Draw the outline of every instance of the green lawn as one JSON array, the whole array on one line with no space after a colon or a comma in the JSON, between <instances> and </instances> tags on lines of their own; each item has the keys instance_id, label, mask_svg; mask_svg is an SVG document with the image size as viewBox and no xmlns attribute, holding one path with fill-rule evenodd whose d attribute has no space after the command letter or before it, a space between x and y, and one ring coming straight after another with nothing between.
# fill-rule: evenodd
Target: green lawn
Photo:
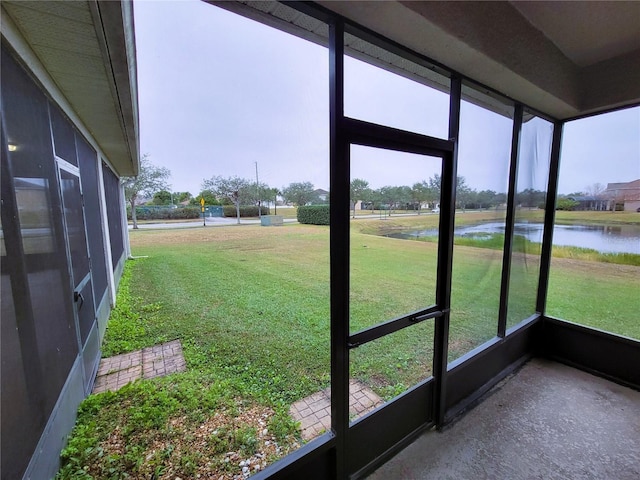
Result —
<instances>
[{"instance_id":1,"label":"green lawn","mask_svg":"<svg viewBox=\"0 0 640 480\"><path fill-rule=\"evenodd\" d=\"M190 478L198 474L232 479L239 471L238 461L228 461L230 450L245 459L258 452L266 452L264 463L269 463L299 446L296 427L287 415L289 404L329 385L329 227L297 225L271 227L243 226L130 232L133 255L148 257L128 262L103 348L104 357L178 338L182 342L189 371L160 379L137 382L118 392L90 396L81 407L77 427L65 453L59 478L123 478L127 475L149 478ZM417 242L370 235L416 225L436 226L437 214L384 220L354 219L351 234L351 332L434 303L437 243ZM640 267L554 257L549 298L549 314L640 339ZM451 360L496 335L502 251L456 244L454 255L450 348ZM387 400L431 373L433 322L427 321L351 351L351 373ZM536 258L520 254L514 263L509 308L513 324L534 312ZM495 211L458 215L458 222L473 222L486 217L495 218ZM273 438L267 446L254 420L259 413Z\"/></svg>"}]
</instances>

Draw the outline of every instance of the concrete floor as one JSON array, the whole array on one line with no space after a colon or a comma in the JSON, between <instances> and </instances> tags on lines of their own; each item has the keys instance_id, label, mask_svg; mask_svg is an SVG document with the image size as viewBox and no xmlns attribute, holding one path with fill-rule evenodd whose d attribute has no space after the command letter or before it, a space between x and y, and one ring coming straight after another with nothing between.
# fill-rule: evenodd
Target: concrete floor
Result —
<instances>
[{"instance_id":1,"label":"concrete floor","mask_svg":"<svg viewBox=\"0 0 640 480\"><path fill-rule=\"evenodd\" d=\"M367 478L371 480L406 479L511 479L571 479L640 480L640 392L616 384L555 362L535 358L512 376L493 389L481 403L442 432L428 431Z\"/></svg>"}]
</instances>

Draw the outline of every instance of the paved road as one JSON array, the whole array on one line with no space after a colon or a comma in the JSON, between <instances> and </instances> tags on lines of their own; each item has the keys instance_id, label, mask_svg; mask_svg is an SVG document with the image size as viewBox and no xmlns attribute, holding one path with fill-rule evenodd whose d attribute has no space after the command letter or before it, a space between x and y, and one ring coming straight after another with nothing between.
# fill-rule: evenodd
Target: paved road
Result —
<instances>
[{"instance_id":1,"label":"paved road","mask_svg":"<svg viewBox=\"0 0 640 480\"><path fill-rule=\"evenodd\" d=\"M138 223L139 229L161 229L184 228L202 228L203 226L202 219L197 222L183 222L161 223ZM213 217L206 217L206 227L237 225L237 218ZM260 224L260 219L241 219L241 225ZM284 223L297 223L297 219L283 219ZM131 224L128 225L129 231L133 228Z\"/></svg>"},{"instance_id":2,"label":"paved road","mask_svg":"<svg viewBox=\"0 0 640 480\"><path fill-rule=\"evenodd\" d=\"M183 228L193 228L204 227L200 219L198 222L185 222L163 223L138 223L139 229L160 229ZM216 226L237 225L237 219L226 217L206 217L206 226ZM377 214L357 215L355 220L362 219L381 218L383 219L396 217L417 216L417 213L394 213L391 217L384 215ZM241 219L241 225L260 224L260 219ZM283 220L286 223L297 223L297 220L293 218L288 218ZM425 212L421 215L437 215L436 213L430 212ZM130 231L133 225L128 225Z\"/></svg>"}]
</instances>

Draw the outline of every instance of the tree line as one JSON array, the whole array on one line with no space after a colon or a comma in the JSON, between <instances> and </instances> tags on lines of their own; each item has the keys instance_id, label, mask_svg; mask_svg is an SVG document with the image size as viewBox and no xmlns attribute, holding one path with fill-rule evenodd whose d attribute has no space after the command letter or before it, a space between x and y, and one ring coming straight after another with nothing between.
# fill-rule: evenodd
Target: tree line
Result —
<instances>
[{"instance_id":1,"label":"tree line","mask_svg":"<svg viewBox=\"0 0 640 480\"><path fill-rule=\"evenodd\" d=\"M282 198L284 203L296 206L329 204L329 194L315 188L311 182L294 182L285 187L277 188L236 176L227 177L215 176L203 180L200 193L195 197L189 192L170 192L168 181L170 174L169 169L154 166L149 160L148 155L143 155L138 176L123 179L126 198L131 207L134 226L136 229L135 205L141 197L152 198L149 203L156 205L174 205L187 202L191 205L198 206L203 198L206 205L235 205L238 221L240 217L240 206L259 206L269 204L277 205L278 198ZM434 209L439 206L441 191L441 175L435 174L429 178L411 185L397 186L385 186L376 189L371 188L367 180L358 178L352 180L350 186L350 198L354 216L358 201L362 210L413 210L419 213L425 208ZM470 209L490 209L506 203L507 193L490 190L477 190L470 187L463 176L457 176L456 207L463 210ZM517 193L516 203L521 207L544 208L545 192L529 188Z\"/></svg>"}]
</instances>

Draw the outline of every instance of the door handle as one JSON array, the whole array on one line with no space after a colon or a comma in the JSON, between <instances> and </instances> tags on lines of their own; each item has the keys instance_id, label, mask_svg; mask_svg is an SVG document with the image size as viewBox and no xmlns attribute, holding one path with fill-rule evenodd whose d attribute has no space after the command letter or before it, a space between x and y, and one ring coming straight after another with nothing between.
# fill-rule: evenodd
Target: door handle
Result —
<instances>
[{"instance_id":1,"label":"door handle","mask_svg":"<svg viewBox=\"0 0 640 480\"><path fill-rule=\"evenodd\" d=\"M80 310L82 307L84 302L84 298L81 292L77 291L75 291L74 294L74 302L78 303L79 302L78 310Z\"/></svg>"}]
</instances>

